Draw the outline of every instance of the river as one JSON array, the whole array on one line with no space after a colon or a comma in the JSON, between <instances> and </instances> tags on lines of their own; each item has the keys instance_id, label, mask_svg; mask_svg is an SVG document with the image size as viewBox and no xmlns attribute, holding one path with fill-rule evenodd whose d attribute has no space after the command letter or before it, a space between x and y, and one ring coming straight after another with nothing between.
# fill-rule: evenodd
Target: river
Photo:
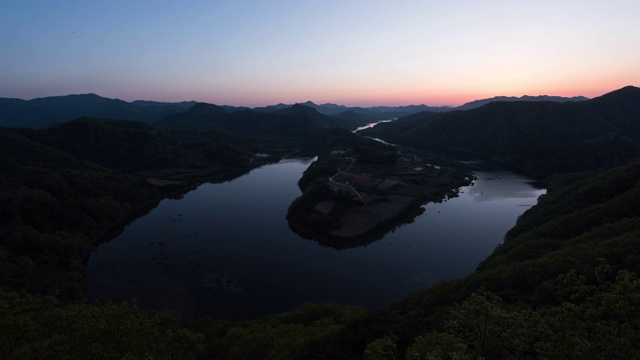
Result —
<instances>
[{"instance_id":1,"label":"river","mask_svg":"<svg viewBox=\"0 0 640 360\"><path fill-rule=\"evenodd\" d=\"M296 183L312 160L285 160L276 164L266 165L232 181L219 184L204 184L179 199L165 199L152 211L128 225L118 237L92 251L86 270L84 287L87 299L103 302L129 301L133 298L143 307L168 308L188 316L208 315L215 318L248 319L287 310L306 302L330 302L365 306L371 309L380 309L414 291L425 289L442 280L460 278L474 271L478 263L489 255L521 213L533 205L544 190L535 188L530 179L508 172L476 172L477 179L473 186L462 188L459 196L439 204L426 204L424 214L368 246L339 251L299 237L289 229L286 219L288 206L301 193Z\"/></svg>"}]
</instances>

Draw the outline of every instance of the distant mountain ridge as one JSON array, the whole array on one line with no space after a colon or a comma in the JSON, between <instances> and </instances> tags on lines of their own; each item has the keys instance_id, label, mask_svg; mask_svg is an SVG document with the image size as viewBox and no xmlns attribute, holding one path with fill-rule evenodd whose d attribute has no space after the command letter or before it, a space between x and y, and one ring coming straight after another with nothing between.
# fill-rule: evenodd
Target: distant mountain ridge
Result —
<instances>
[{"instance_id":1,"label":"distant mountain ridge","mask_svg":"<svg viewBox=\"0 0 640 360\"><path fill-rule=\"evenodd\" d=\"M134 120L150 122L170 114L183 111L190 106L190 102L176 103L167 103L140 101L131 103L118 99L104 98L94 93L39 98L28 100L0 98L0 126L28 128L41 128L67 122L85 116L118 120Z\"/></svg>"},{"instance_id":2,"label":"distant mountain ridge","mask_svg":"<svg viewBox=\"0 0 640 360\"><path fill-rule=\"evenodd\" d=\"M426 111L437 112L449 111L455 108L448 106L438 106L434 107L425 105L389 106L356 107L352 107L330 103L327 103L318 105L311 101L307 101L299 104L315 109L319 112L326 115L338 115L347 112L351 112L362 115L372 117L378 120L383 120L401 117L420 112ZM272 111L291 106L293 106L281 103L280 104L256 108L253 110L262 111Z\"/></svg>"},{"instance_id":3,"label":"distant mountain ridge","mask_svg":"<svg viewBox=\"0 0 640 360\"><path fill-rule=\"evenodd\" d=\"M158 106L162 107L163 106L177 106L187 108L197 103L197 101L193 101L171 102L162 102L147 100L136 100L131 102L131 104L136 105L148 107Z\"/></svg>"},{"instance_id":4,"label":"distant mountain ridge","mask_svg":"<svg viewBox=\"0 0 640 360\"><path fill-rule=\"evenodd\" d=\"M537 176L599 168L625 162L640 156L640 88L629 86L590 100L571 102L525 101L503 102L492 102L474 109L441 113L422 113L367 129L364 133L393 143L440 151L460 151L491 157L515 169Z\"/></svg>"},{"instance_id":5,"label":"distant mountain ridge","mask_svg":"<svg viewBox=\"0 0 640 360\"><path fill-rule=\"evenodd\" d=\"M525 101L543 101L562 102L573 101L571 102L589 100L589 98L583 96L565 97L544 95L534 96L525 95L520 97L510 96L496 96L491 98L475 100L464 104L454 109L457 110L467 110L477 108L492 102L502 101L502 102Z\"/></svg>"},{"instance_id":6,"label":"distant mountain ridge","mask_svg":"<svg viewBox=\"0 0 640 360\"><path fill-rule=\"evenodd\" d=\"M0 126L28 128L43 128L70 121L82 117L105 118L119 120L137 120L151 123L167 116L182 112L197 104L197 101L169 102L162 102L147 100L136 100L131 102L103 97L92 93L38 98L30 100L25 100L13 98L0 98ZM309 101L300 104L313 109L321 114L338 117L346 121L362 123L403 117L423 112L439 113L448 111L475 108L494 101L581 101L587 98L581 97L567 98L543 95L543 96L505 97L501 96L488 99L477 100L458 107L417 105L393 106L353 107L329 103L319 105ZM219 105L219 107L229 112L241 111L250 109L259 112L271 112L294 106L295 104L281 104L253 108Z\"/></svg>"}]
</instances>

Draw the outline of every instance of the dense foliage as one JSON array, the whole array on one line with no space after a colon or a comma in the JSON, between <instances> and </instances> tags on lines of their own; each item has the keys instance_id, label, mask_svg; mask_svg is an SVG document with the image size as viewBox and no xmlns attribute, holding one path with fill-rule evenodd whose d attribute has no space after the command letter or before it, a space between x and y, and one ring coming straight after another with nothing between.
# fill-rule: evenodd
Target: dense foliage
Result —
<instances>
[{"instance_id":1,"label":"dense foliage","mask_svg":"<svg viewBox=\"0 0 640 360\"><path fill-rule=\"evenodd\" d=\"M32 141L26 137L9 130L0 130L0 145L3 155L0 161L0 263L2 270L0 282L3 288L27 290L33 292L56 295L65 298L82 298L81 284L83 271L83 260L96 239L106 230L135 209L157 196L156 192L141 179L127 174L115 172L91 163L79 160L69 154Z\"/></svg>"},{"instance_id":2,"label":"dense foliage","mask_svg":"<svg viewBox=\"0 0 640 360\"><path fill-rule=\"evenodd\" d=\"M621 346L615 350L604 348L604 344L596 341L600 335L589 334L590 339L582 338L589 327L604 327L600 331L618 333L617 344L633 344L639 334L625 331L638 326L638 317L617 315L617 311L634 311L637 306L640 246L640 215L636 205L640 200L640 161L605 172L556 177L551 181L548 194L541 197L537 205L523 214L514 228L507 234L504 244L498 247L489 258L482 263L477 271L464 279L440 284L422 294L416 294L391 309L389 314L399 320L399 332L409 339L422 329L445 329L452 320L442 308L449 308L453 303L468 301L481 293L504 308L519 312L536 321L527 325L517 325L532 332L528 341L528 355L494 354L486 358L540 357L561 358L570 354L570 345L566 345L566 355L553 356L553 346L541 345L540 340L547 330L531 315L536 313L542 317L556 316L553 334L581 345L593 353L592 358L608 358L608 351L633 352L633 346ZM546 355L532 348L546 348ZM545 341L560 341L554 337L549 337ZM618 305L609 309L605 303ZM500 348L509 349L503 343ZM514 333L508 332L510 339ZM468 338L463 338L468 345Z\"/></svg>"},{"instance_id":3,"label":"dense foliage","mask_svg":"<svg viewBox=\"0 0 640 360\"><path fill-rule=\"evenodd\" d=\"M203 335L180 327L172 314L157 314L143 311L134 305L125 304L97 306L82 304L63 306L53 297L37 297L0 291L0 356L4 359L173 359L195 359L205 348Z\"/></svg>"}]
</instances>

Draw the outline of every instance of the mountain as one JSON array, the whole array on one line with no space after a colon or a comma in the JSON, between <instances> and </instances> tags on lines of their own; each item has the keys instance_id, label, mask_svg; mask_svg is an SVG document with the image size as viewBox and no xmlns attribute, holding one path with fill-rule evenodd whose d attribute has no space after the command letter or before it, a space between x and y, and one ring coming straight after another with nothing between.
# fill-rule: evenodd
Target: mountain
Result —
<instances>
[{"instance_id":1,"label":"mountain","mask_svg":"<svg viewBox=\"0 0 640 360\"><path fill-rule=\"evenodd\" d=\"M432 107L425 105L391 106L355 107L351 107L329 103L319 105L308 101L300 104L314 109L323 114L333 116L339 115L348 112L353 113L362 118L367 117L373 120L368 122L391 119L405 116L424 111L438 112L449 111L454 108L446 106L436 107ZM268 112L285 108L292 105L280 104L257 108L253 110Z\"/></svg>"},{"instance_id":2,"label":"mountain","mask_svg":"<svg viewBox=\"0 0 640 360\"><path fill-rule=\"evenodd\" d=\"M219 106L205 103L198 103L184 112L174 114L160 119L154 123L160 127L201 131L212 130L258 132L268 129L285 131L288 127L323 126L337 126L337 120L322 114L311 108L298 104L272 111L258 111L247 109L230 112Z\"/></svg>"},{"instance_id":3,"label":"mountain","mask_svg":"<svg viewBox=\"0 0 640 360\"><path fill-rule=\"evenodd\" d=\"M351 130L366 123L370 118L354 116L329 116L322 114L313 108L300 104L284 107L271 111L246 109L236 110L231 112L220 106L203 103L198 103L187 110L187 111L167 116L155 122L157 126L168 128L203 131L209 130L232 131L242 131L246 133L260 133L264 131L275 131L288 132L292 129L303 127L339 127Z\"/></svg>"},{"instance_id":4,"label":"mountain","mask_svg":"<svg viewBox=\"0 0 640 360\"><path fill-rule=\"evenodd\" d=\"M157 196L156 191L141 178L102 167L88 161L83 161L59 148L41 143L42 136L32 130L0 129L0 226L0 266L3 270L0 279L0 286L3 290L20 289L34 293L55 295L62 299L82 299L81 281L84 268L83 260L98 237L132 211ZM67 137L65 142L74 142L75 138Z\"/></svg>"},{"instance_id":5,"label":"mountain","mask_svg":"<svg viewBox=\"0 0 640 360\"><path fill-rule=\"evenodd\" d=\"M448 106L441 106L435 107L424 105L410 105L406 106L400 106L396 107L384 106L377 106L365 108L355 108L360 109L363 113L377 116L384 120L389 119L393 119L406 116L420 112L444 112L452 110L452 108Z\"/></svg>"},{"instance_id":6,"label":"mountain","mask_svg":"<svg viewBox=\"0 0 640 360\"><path fill-rule=\"evenodd\" d=\"M346 111L353 111L352 109L344 105L340 105L329 103L318 105L310 101L301 104L313 108L324 114L329 115L336 115L342 113Z\"/></svg>"},{"instance_id":7,"label":"mountain","mask_svg":"<svg viewBox=\"0 0 640 360\"><path fill-rule=\"evenodd\" d=\"M196 103L185 111L163 117L153 123L157 126L171 128L175 128L195 130L201 130L211 126L222 119L226 119L229 117L229 113L223 108L219 106L205 103Z\"/></svg>"},{"instance_id":8,"label":"mountain","mask_svg":"<svg viewBox=\"0 0 640 360\"><path fill-rule=\"evenodd\" d=\"M40 143L65 152L72 155L77 159L90 161L107 167L119 169L144 169L173 166L177 165L178 152L181 141L158 129L146 123L136 121L120 120L102 120L85 117L52 127L30 132L30 137Z\"/></svg>"},{"instance_id":9,"label":"mountain","mask_svg":"<svg viewBox=\"0 0 640 360\"><path fill-rule=\"evenodd\" d=\"M35 128L44 126L53 120L50 120L53 116L49 110L32 106L25 100L18 99L0 98L0 125L10 127L26 127Z\"/></svg>"},{"instance_id":10,"label":"mountain","mask_svg":"<svg viewBox=\"0 0 640 360\"><path fill-rule=\"evenodd\" d=\"M196 101L171 102L161 102L146 100L136 100L131 102L131 104L144 107L180 107L185 109L190 107L197 103Z\"/></svg>"},{"instance_id":11,"label":"mountain","mask_svg":"<svg viewBox=\"0 0 640 360\"><path fill-rule=\"evenodd\" d=\"M257 107L250 109L252 110L262 112L271 112L282 109L293 106L291 104L277 103L279 104L264 106L266 107Z\"/></svg>"},{"instance_id":12,"label":"mountain","mask_svg":"<svg viewBox=\"0 0 640 360\"><path fill-rule=\"evenodd\" d=\"M460 110L437 114L427 113L379 125L372 129L365 130L364 134L377 137L393 143L440 151L462 151L490 157L518 170L526 172L534 176L545 176L556 173L577 171L602 167L624 162L640 156L640 88L629 86L594 99L576 102L492 102L478 108L464 111Z\"/></svg>"},{"instance_id":13,"label":"mountain","mask_svg":"<svg viewBox=\"0 0 640 360\"><path fill-rule=\"evenodd\" d=\"M0 99L0 126L31 128L40 128L62 123L86 116L97 118L105 118L123 120L136 120L150 122L167 115L185 110L191 102L175 103L162 103L146 101L135 101L131 103L117 99L112 99L99 96L95 94L72 95L38 98L30 100L10 99L4 98Z\"/></svg>"},{"instance_id":14,"label":"mountain","mask_svg":"<svg viewBox=\"0 0 640 360\"><path fill-rule=\"evenodd\" d=\"M205 133L214 132L228 139L232 139L236 145L242 144L242 147L255 148L257 152L257 145L261 144L263 148L275 149L292 148L299 148L299 154L313 155L319 150L324 140L338 132L345 132L349 129L354 129L360 125L352 120L336 118L322 114L311 108L298 104L272 111L259 111L248 109L238 110L230 112L219 106L202 103L193 106L186 111L168 116L158 120L153 124L169 131L187 131Z\"/></svg>"},{"instance_id":15,"label":"mountain","mask_svg":"<svg viewBox=\"0 0 640 360\"><path fill-rule=\"evenodd\" d=\"M103 118L123 120L135 120L147 122L153 122L169 115L185 111L197 103L194 101L172 102L161 102L146 100L139 100L128 102L121 100L102 97L93 93L46 97L27 100L8 98L0 98L0 126L31 128L41 128L73 120L84 116L96 118ZM450 111L455 108L445 106L433 107L425 105L353 107L329 103L318 105L310 101L300 104L314 109L323 115L337 116L341 119L351 121L349 126L353 126L357 123L364 125L363 121L370 122L399 118L422 112L441 112ZM491 101L575 101L587 99L583 97L566 98L547 96L526 96L521 98L507 97L497 97L490 99L478 100L464 105L456 109L466 109L480 106ZM250 110L258 112L271 112L293 106L281 103L264 107L258 107ZM219 106L228 112L248 110L251 108L225 105Z\"/></svg>"},{"instance_id":16,"label":"mountain","mask_svg":"<svg viewBox=\"0 0 640 360\"><path fill-rule=\"evenodd\" d=\"M378 120L386 120L405 116L424 111L439 112L448 111L453 108L447 106L435 107L424 105L392 106L353 107L348 107L343 105L327 104L317 105L310 101L303 104L313 108L324 114L331 115L337 115L349 111L359 114L369 116Z\"/></svg>"},{"instance_id":17,"label":"mountain","mask_svg":"<svg viewBox=\"0 0 640 360\"><path fill-rule=\"evenodd\" d=\"M477 100L470 102L464 104L454 109L457 110L467 110L477 108L485 105L491 102L497 102L532 101L550 101L554 102L581 101L590 100L583 96L568 97L550 96L546 95L534 96L530 96L526 95L521 97L516 97L498 96L491 98Z\"/></svg>"},{"instance_id":18,"label":"mountain","mask_svg":"<svg viewBox=\"0 0 640 360\"><path fill-rule=\"evenodd\" d=\"M380 120L377 116L369 115L363 113L359 113L351 110L348 110L331 116L337 119L339 119L345 123L356 125L356 127L365 125L367 124L376 122Z\"/></svg>"}]
</instances>

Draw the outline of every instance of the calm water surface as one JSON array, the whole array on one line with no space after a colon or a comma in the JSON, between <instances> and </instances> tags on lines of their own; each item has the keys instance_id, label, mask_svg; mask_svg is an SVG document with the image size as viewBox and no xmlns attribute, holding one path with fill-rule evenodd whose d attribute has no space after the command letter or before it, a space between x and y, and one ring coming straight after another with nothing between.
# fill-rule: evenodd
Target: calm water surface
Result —
<instances>
[{"instance_id":1,"label":"calm water surface","mask_svg":"<svg viewBox=\"0 0 640 360\"><path fill-rule=\"evenodd\" d=\"M331 302L366 306L372 309L380 309L414 291L425 289L438 281L466 276L501 242L506 231L514 225L517 217L535 203L544 190L534 188L528 179L510 172L476 172L478 179L473 186L462 188L460 196L440 204L427 204L425 213L410 224L400 227L380 240L364 247L339 251L299 237L290 230L285 217L290 203L301 193L296 183L311 160L286 160L276 164L265 166L233 181L220 184L204 184L178 200L165 199L148 214L129 224L119 236L95 250L91 255L86 272L85 289L87 298L103 302L135 299L143 306L172 309L189 316L207 315L220 318L245 319L288 310L305 302Z\"/></svg>"}]
</instances>

